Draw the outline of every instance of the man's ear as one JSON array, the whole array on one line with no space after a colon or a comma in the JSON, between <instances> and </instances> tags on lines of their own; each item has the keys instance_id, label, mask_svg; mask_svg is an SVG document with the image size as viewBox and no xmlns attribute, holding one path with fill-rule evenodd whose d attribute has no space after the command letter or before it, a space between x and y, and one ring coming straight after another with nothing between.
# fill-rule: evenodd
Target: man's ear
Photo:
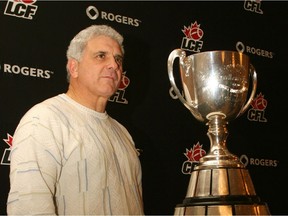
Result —
<instances>
[{"instance_id":1,"label":"man's ear","mask_svg":"<svg viewBox=\"0 0 288 216\"><path fill-rule=\"evenodd\" d=\"M71 77L76 78L78 77L78 61L72 58L70 58L69 60L68 58L67 67L68 69Z\"/></svg>"}]
</instances>

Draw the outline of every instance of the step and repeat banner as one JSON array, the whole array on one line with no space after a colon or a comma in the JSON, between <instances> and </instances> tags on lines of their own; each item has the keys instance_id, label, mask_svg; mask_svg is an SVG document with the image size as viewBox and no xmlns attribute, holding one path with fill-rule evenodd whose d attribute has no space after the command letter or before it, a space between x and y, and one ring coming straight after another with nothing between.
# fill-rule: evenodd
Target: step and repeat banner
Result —
<instances>
[{"instance_id":1,"label":"step and repeat banner","mask_svg":"<svg viewBox=\"0 0 288 216\"><path fill-rule=\"evenodd\" d=\"M172 88L168 77L167 62L169 54L175 49L183 49L188 56L200 52L216 50L226 50L237 51L248 55L257 73L257 88L255 97L246 112L228 124L227 148L238 157L249 171L257 194L261 200L267 203L272 215L288 214L287 184L286 175L288 164L286 132L287 113L287 50L288 2L281 2L254 0L226 1L158 1L63 1L9 0L0 2L0 157L1 188L0 197L0 214L6 214L6 202L9 189L10 149L13 144L13 133L20 119L27 110L35 104L50 97L67 91L66 72L66 50L72 37L83 28L93 24L108 24L123 34L125 49L124 77L118 91L110 100L107 110L109 114L126 126L134 139L136 146L141 152L140 156L143 172L143 189L145 214L173 214L175 206L181 203L185 197L191 173L201 157L209 152L210 142L207 133L208 127L195 119L189 110L180 102Z\"/></svg>"}]
</instances>

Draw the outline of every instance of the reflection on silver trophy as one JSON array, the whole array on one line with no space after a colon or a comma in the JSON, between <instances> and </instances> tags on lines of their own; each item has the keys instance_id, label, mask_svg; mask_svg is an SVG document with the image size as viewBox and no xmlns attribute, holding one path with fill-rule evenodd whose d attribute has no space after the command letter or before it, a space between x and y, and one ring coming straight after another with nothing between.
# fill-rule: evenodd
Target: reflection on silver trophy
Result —
<instances>
[{"instance_id":1,"label":"reflection on silver trophy","mask_svg":"<svg viewBox=\"0 0 288 216\"><path fill-rule=\"evenodd\" d=\"M175 93L179 99L198 121L205 123L208 127L208 136L211 144L209 153L201 158L198 165L194 169L191 175L189 184L186 196L182 204L178 204L175 209L174 215L270 215L267 204L261 201L256 194L253 184L248 171L240 161L238 157L228 151L226 140L228 135L227 124L241 115L247 110L255 95L257 84L257 74L247 55L233 51L210 51L193 54L188 57L182 49L175 49L170 54L168 60L168 74L170 82ZM179 59L180 85L178 89L174 75L174 61ZM251 91L248 90L252 87Z\"/></svg>"}]
</instances>

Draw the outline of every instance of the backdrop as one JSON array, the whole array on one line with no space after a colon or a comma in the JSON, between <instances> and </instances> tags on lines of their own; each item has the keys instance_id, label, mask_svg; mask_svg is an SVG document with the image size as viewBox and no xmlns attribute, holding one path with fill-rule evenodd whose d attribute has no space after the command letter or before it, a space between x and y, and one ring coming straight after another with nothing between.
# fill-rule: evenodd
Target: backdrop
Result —
<instances>
[{"instance_id":1,"label":"backdrop","mask_svg":"<svg viewBox=\"0 0 288 216\"><path fill-rule=\"evenodd\" d=\"M286 132L287 90L287 50L288 2L252 0L230 1L172 1L168 2L160 1L124 1L60 1L10 0L0 2L0 148L1 161L0 170L1 175L0 214L6 214L6 202L9 189L10 148L13 143L13 133L20 119L27 110L36 103L67 90L66 73L66 49L73 36L82 29L93 24L108 24L122 33L125 39L125 49L124 78L119 90L111 99L107 109L109 114L125 125L132 135L137 146L141 151L140 159L142 164L145 214L173 214L175 206L184 200L193 166L199 162L195 150L209 153L210 142L207 136L207 126L196 120L175 95L171 88L167 71L167 58L174 49L181 48L189 55L210 50L229 50L241 52L249 56L251 62L257 71L258 85L256 94L252 104L244 114L229 123L227 145L229 150L238 156L249 171L258 196L267 203L272 214L288 214L286 193L288 193L286 174L288 164Z\"/></svg>"}]
</instances>

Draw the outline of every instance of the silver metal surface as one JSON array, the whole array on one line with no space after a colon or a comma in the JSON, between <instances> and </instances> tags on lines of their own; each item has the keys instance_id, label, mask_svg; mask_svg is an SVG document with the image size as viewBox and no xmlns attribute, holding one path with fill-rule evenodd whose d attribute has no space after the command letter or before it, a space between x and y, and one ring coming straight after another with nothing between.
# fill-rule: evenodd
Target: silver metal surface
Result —
<instances>
[{"instance_id":1,"label":"silver metal surface","mask_svg":"<svg viewBox=\"0 0 288 216\"><path fill-rule=\"evenodd\" d=\"M176 94L181 101L192 113L199 121L207 122L210 116L216 114L223 116L228 121L234 119L241 114L246 111L254 97L256 91L257 79L257 75L252 64L250 64L249 57L245 54L233 51L208 51L194 54L186 57L186 52L180 49L175 49L170 54L168 60L168 75L172 86ZM175 82L173 70L173 65L176 58L179 58L180 73L184 95L183 97ZM253 82L252 92L245 105L249 86L250 76Z\"/></svg>"},{"instance_id":2,"label":"silver metal surface","mask_svg":"<svg viewBox=\"0 0 288 216\"><path fill-rule=\"evenodd\" d=\"M175 49L170 53L167 64L168 66L168 74L172 88L180 100L196 119L204 123L208 126L208 130L207 134L211 144L209 152L199 160L199 164L195 166L191 176L186 196L182 204L176 206L174 214L177 215L270 215L268 206L257 197L253 184L248 171L240 161L238 157L228 151L226 141L228 134L227 126L228 122L237 118L247 110L255 95L257 84L257 75L255 70L248 57L244 54L232 51L211 51L194 54L186 57L186 53L180 49ZM179 62L181 82L181 92L177 86L174 77L174 61L179 58ZM248 98L248 92L250 85L250 80L252 80L250 96Z\"/></svg>"},{"instance_id":3,"label":"silver metal surface","mask_svg":"<svg viewBox=\"0 0 288 216\"><path fill-rule=\"evenodd\" d=\"M229 205L225 204L227 205L207 205L199 206L201 205L196 206L176 207L174 213L174 215L179 215L177 216L184 215L215 215L223 215L227 216L238 215L270 215L269 211L267 212L268 208L266 204L256 205L251 204L245 205Z\"/></svg>"}]
</instances>

